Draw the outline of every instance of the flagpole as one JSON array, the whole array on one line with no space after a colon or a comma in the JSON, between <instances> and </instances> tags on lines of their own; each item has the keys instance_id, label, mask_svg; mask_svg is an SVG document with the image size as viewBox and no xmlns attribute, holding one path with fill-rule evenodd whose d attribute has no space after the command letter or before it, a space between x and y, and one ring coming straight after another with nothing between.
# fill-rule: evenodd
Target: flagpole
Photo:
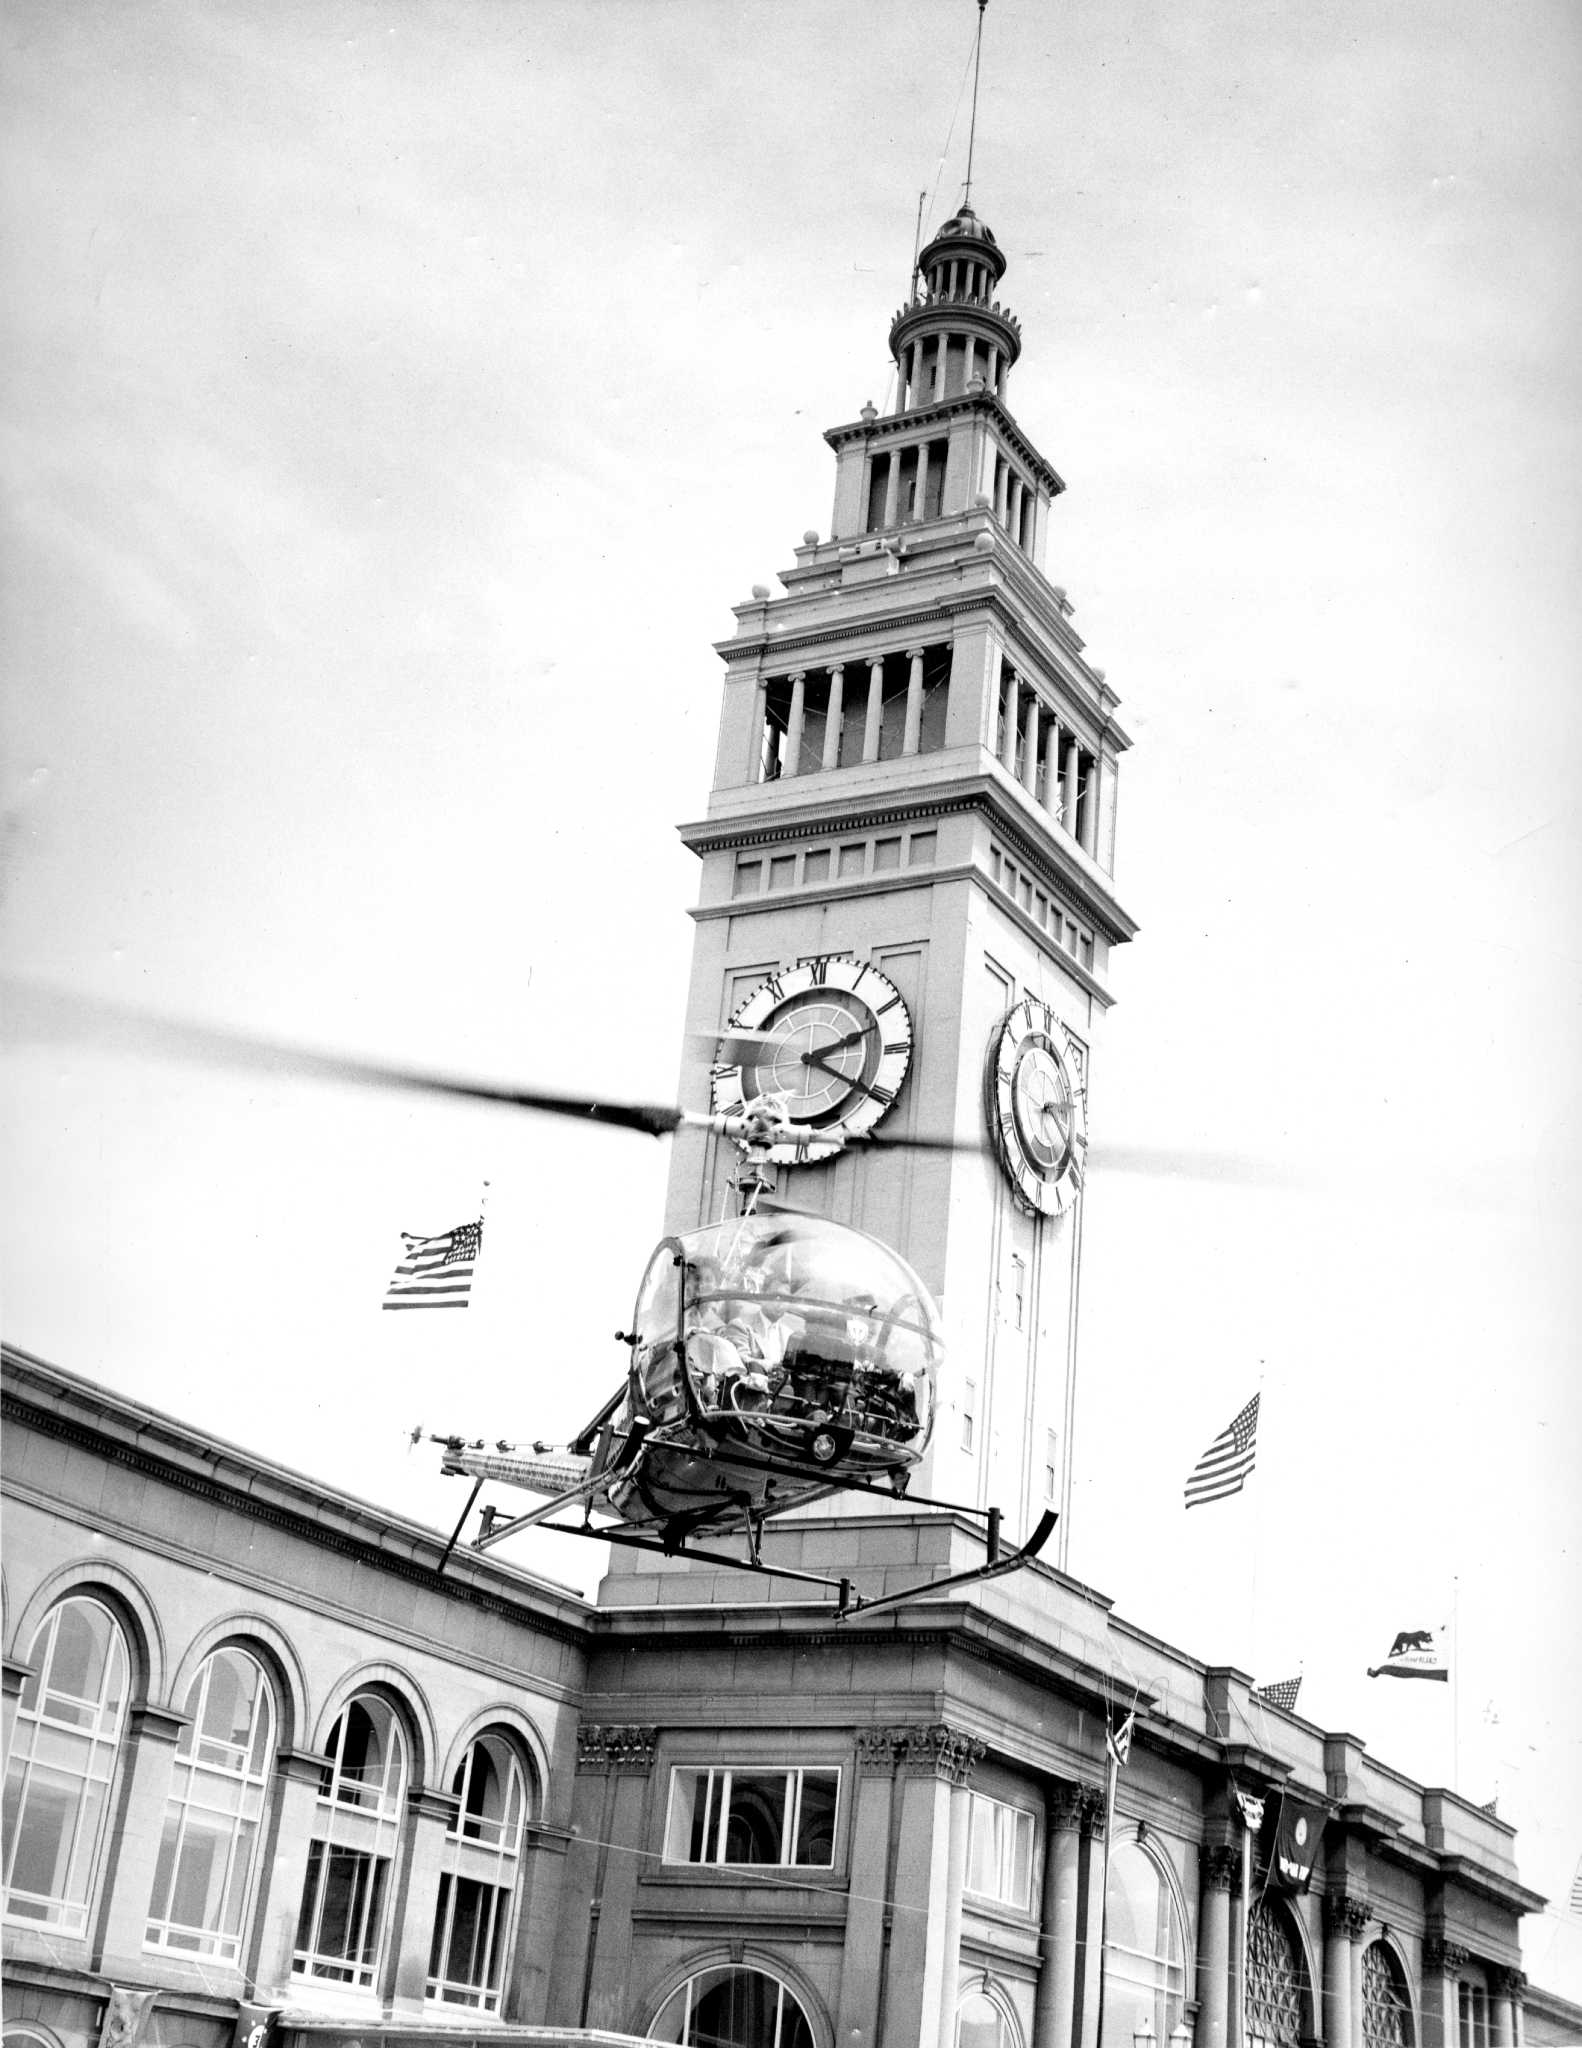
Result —
<instances>
[{"instance_id":1,"label":"flagpole","mask_svg":"<svg viewBox=\"0 0 1582 2048\"><path fill-rule=\"evenodd\" d=\"M1241 1910L1238 1949L1237 2038L1233 2048L1246 2048L1246 1996L1249 1922L1251 1905L1250 1894L1251 1862L1251 1830L1244 1811L1241 1815L1242 1825L1241 1862Z\"/></svg>"},{"instance_id":2,"label":"flagpole","mask_svg":"<svg viewBox=\"0 0 1582 2048\"><path fill-rule=\"evenodd\" d=\"M1459 1575L1454 1575L1450 1655L1451 1659L1452 1711L1452 1762L1451 1789L1459 1794L1459 1704L1461 1659L1459 1636Z\"/></svg>"},{"instance_id":3,"label":"flagpole","mask_svg":"<svg viewBox=\"0 0 1582 2048\"><path fill-rule=\"evenodd\" d=\"M1108 1874L1118 1774L1118 1761L1112 1746L1108 1750L1100 1930L1098 1988L1099 2006L1095 2048L1103 2048L1103 2034L1106 1976ZM1106 1714L1106 1731L1110 1723Z\"/></svg>"}]
</instances>

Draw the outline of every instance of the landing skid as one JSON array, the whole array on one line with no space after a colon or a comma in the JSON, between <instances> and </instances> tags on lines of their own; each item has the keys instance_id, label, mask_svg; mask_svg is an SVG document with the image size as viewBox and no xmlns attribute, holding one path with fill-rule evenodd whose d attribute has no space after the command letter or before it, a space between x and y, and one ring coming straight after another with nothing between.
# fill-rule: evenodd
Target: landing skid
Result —
<instances>
[{"instance_id":1,"label":"landing skid","mask_svg":"<svg viewBox=\"0 0 1582 2048\"><path fill-rule=\"evenodd\" d=\"M1024 1545L1002 1554L999 1543L1001 1515L998 1509L960 1510L985 1519L988 1554L986 1564L898 1592L866 1598L855 1593L850 1577L833 1577L763 1562L758 1552L757 1532L751 1528L745 1531L750 1553L744 1556L702 1548L685 1539L678 1543L624 1528L598 1529L586 1524L544 1522L540 1526L613 1544L764 1574L829 1589L836 1597L836 1619L841 1621L1013 1573L1031 1563L1041 1551L1059 1519L1055 1511L1046 1511Z\"/></svg>"}]
</instances>

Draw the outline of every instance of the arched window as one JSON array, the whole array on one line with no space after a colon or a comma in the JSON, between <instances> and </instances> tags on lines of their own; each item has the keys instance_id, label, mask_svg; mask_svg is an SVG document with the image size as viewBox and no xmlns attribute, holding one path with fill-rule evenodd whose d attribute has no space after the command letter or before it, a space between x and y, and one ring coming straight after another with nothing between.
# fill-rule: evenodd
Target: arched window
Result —
<instances>
[{"instance_id":1,"label":"arched window","mask_svg":"<svg viewBox=\"0 0 1582 2048\"><path fill-rule=\"evenodd\" d=\"M222 1649L205 1660L188 1690L184 1708L190 1719L177 1747L149 1911L146 1945L231 1962L237 1959L274 1742L275 1712L269 1687L259 1663L239 1649Z\"/></svg>"},{"instance_id":2,"label":"arched window","mask_svg":"<svg viewBox=\"0 0 1582 2048\"><path fill-rule=\"evenodd\" d=\"M755 1969L726 1967L700 1972L669 1996L647 2033L659 2042L683 2044L683 2048L814 2048L814 2034L805 2013L789 1989L776 1978Z\"/></svg>"},{"instance_id":3,"label":"arched window","mask_svg":"<svg viewBox=\"0 0 1582 2048\"><path fill-rule=\"evenodd\" d=\"M1020 2048L1020 2036L1013 2019L1001 2004L992 1998L980 1982L964 1994L958 2007L955 2040L956 2048Z\"/></svg>"},{"instance_id":4,"label":"arched window","mask_svg":"<svg viewBox=\"0 0 1582 2048\"><path fill-rule=\"evenodd\" d=\"M1364 2048L1412 2048L1412 2028L1410 2004L1404 1973L1397 1958L1383 1941L1375 1941L1364 1950L1362 1976L1362 2024Z\"/></svg>"},{"instance_id":5,"label":"arched window","mask_svg":"<svg viewBox=\"0 0 1582 2048\"><path fill-rule=\"evenodd\" d=\"M527 1815L527 1786L522 1766L512 1745L499 1734L485 1734L470 1745L451 1784L460 1804L448 1834L425 1994L430 2001L499 2012L504 1959L510 1949L522 1831Z\"/></svg>"},{"instance_id":6,"label":"arched window","mask_svg":"<svg viewBox=\"0 0 1582 2048\"><path fill-rule=\"evenodd\" d=\"M1294 2048L1302 2032L1305 1968L1289 1930L1268 1904L1255 1904L1249 1919L1247 1937L1246 2036L1249 2048Z\"/></svg>"},{"instance_id":7,"label":"arched window","mask_svg":"<svg viewBox=\"0 0 1582 2048\"><path fill-rule=\"evenodd\" d=\"M354 1697L335 1724L327 1747L292 1964L293 1973L365 1989L376 1983L387 1918L391 1872L398 1844L407 1773L406 1742L393 1708L376 1694Z\"/></svg>"},{"instance_id":8,"label":"arched window","mask_svg":"<svg viewBox=\"0 0 1582 2048\"><path fill-rule=\"evenodd\" d=\"M1138 1840L1117 1842L1110 1852L1105 1913L1105 1981L1102 2028L1106 2042L1130 2042L1144 2014L1150 2018L1157 2041L1166 2042L1182 2016L1185 1991L1184 1935L1175 1896L1161 1867Z\"/></svg>"},{"instance_id":9,"label":"arched window","mask_svg":"<svg viewBox=\"0 0 1582 2048\"><path fill-rule=\"evenodd\" d=\"M125 1713L130 1662L124 1633L107 1608L95 1599L74 1596L53 1607L32 1641L29 1673L20 1698L4 1792L4 1831L8 1848L5 1871L5 1910L8 1917L76 1934L85 1928Z\"/></svg>"}]
</instances>

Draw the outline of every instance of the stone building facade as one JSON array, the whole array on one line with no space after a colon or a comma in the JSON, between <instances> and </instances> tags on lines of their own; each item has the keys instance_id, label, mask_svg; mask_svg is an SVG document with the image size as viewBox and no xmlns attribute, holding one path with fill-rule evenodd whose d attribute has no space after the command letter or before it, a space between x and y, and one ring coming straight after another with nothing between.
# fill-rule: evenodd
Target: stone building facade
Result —
<instances>
[{"instance_id":1,"label":"stone building facade","mask_svg":"<svg viewBox=\"0 0 1582 2048\"><path fill-rule=\"evenodd\" d=\"M250 2041L593 2040L618 2035L808 2048L1097 2048L1101 2038L1248 2048L1518 2048L1523 2034L1519 1920L1542 1903L1517 1880L1511 1829L1446 1791L1422 1788L1370 1757L1361 1742L1257 1701L1244 1674L1204 1665L1125 1623L1096 1591L1042 1564L988 1587L836 1625L826 1604L771 1598L765 1579L636 1554L590 1604L465 1548L437 1572L442 1540L14 1350L4 1358L6 1815L5 2040L37 2048L225 2048ZM967 1524L919 1512L799 1524L780 1541L812 1567L836 1545L859 1552L870 1591L940 1569L979 1540ZM1322 1842L1308 1891L1281 1890L1262 1834L1244 1845L1237 1791L1298 1794L1321 1816ZM1134 1704L1137 1732L1106 1818L1106 1724Z\"/></svg>"}]
</instances>

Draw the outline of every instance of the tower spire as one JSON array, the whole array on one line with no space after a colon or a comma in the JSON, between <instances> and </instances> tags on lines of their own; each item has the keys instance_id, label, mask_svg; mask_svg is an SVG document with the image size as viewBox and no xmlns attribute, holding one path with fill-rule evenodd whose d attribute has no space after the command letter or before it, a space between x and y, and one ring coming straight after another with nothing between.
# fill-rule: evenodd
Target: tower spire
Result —
<instances>
[{"instance_id":1,"label":"tower spire","mask_svg":"<svg viewBox=\"0 0 1582 2048\"><path fill-rule=\"evenodd\" d=\"M969 205L972 181L979 77L984 16L988 0L977 0L978 18L974 57L973 94L971 116L969 128L969 143L966 178L963 190L962 203L964 207Z\"/></svg>"}]
</instances>

